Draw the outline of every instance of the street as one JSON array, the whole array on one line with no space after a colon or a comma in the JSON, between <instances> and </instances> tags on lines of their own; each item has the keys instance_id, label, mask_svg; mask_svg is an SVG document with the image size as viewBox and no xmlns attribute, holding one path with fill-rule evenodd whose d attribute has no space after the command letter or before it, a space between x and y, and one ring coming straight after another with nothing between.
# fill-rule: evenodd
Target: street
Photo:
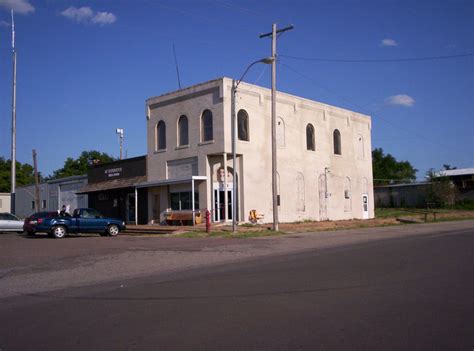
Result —
<instances>
[{"instance_id":1,"label":"street","mask_svg":"<svg viewBox=\"0 0 474 351\"><path fill-rule=\"evenodd\" d=\"M216 239L190 239L124 236L116 238L81 237L56 240L43 238L29 239L12 234L0 235L1 258L0 317L0 350L11 350L305 350L473 350L474 341L474 221L458 222L291 235L282 237L240 240Z\"/></svg>"}]
</instances>

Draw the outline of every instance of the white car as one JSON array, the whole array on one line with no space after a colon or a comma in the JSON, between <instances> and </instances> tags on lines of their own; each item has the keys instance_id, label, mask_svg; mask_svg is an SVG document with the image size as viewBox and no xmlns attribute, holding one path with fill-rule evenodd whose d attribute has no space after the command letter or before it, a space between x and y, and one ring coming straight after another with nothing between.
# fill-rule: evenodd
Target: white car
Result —
<instances>
[{"instance_id":1,"label":"white car","mask_svg":"<svg viewBox=\"0 0 474 351\"><path fill-rule=\"evenodd\" d=\"M22 233L23 231L23 221L14 215L10 213L0 213L0 232L15 232Z\"/></svg>"}]
</instances>

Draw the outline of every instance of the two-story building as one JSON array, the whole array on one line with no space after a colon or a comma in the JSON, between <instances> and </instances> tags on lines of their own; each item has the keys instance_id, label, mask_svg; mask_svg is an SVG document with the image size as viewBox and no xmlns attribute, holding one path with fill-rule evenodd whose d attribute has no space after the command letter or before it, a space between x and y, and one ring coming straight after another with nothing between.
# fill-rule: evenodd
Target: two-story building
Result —
<instances>
[{"instance_id":1,"label":"two-story building","mask_svg":"<svg viewBox=\"0 0 474 351\"><path fill-rule=\"evenodd\" d=\"M146 100L147 128L147 181L139 186L148 188L148 223L162 222L166 211L210 209L215 222L232 220L232 201L236 204L238 221L248 221L250 210L255 210L264 216L264 222L272 222L271 90L242 82L238 88L235 101L235 109L237 121L236 169L232 169L232 79L221 78ZM369 116L284 93L277 92L277 184L279 203L279 219L283 222L306 220L333 220L374 217L371 151L371 121ZM233 194L233 182L237 182L237 193Z\"/></svg>"}]
</instances>

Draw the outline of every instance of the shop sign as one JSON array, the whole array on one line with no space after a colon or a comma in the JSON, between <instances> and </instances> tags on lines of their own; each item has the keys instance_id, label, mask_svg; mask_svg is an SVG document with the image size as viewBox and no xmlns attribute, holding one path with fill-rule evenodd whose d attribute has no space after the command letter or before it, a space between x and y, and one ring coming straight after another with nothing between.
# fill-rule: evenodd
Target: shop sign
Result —
<instances>
[{"instance_id":1,"label":"shop sign","mask_svg":"<svg viewBox=\"0 0 474 351\"><path fill-rule=\"evenodd\" d=\"M122 172L122 168L120 167L116 168L108 169L107 168L104 172L107 178L111 178L118 177L120 176Z\"/></svg>"}]
</instances>

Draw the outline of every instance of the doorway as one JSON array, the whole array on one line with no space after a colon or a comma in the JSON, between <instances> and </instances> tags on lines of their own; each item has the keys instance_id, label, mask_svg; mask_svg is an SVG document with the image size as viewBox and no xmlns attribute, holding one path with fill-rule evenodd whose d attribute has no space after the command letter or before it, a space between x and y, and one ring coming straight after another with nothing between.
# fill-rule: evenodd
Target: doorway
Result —
<instances>
[{"instance_id":1,"label":"doorway","mask_svg":"<svg viewBox=\"0 0 474 351\"><path fill-rule=\"evenodd\" d=\"M129 223L135 223L135 194L133 193L128 193L126 199L126 222Z\"/></svg>"},{"instance_id":2,"label":"doorway","mask_svg":"<svg viewBox=\"0 0 474 351\"><path fill-rule=\"evenodd\" d=\"M363 210L362 219L369 219L368 201L368 196L367 194L363 194L362 196L362 200Z\"/></svg>"},{"instance_id":3,"label":"doorway","mask_svg":"<svg viewBox=\"0 0 474 351\"><path fill-rule=\"evenodd\" d=\"M232 220L232 204L234 200L232 188L232 183L227 184L228 189L227 190L227 194L228 202L229 203L225 204L225 190L221 184L217 183L214 188L214 193L213 191L214 199L213 197L214 206L213 211L214 209L214 222L218 222L226 220L225 215L225 209L227 205L228 216L227 220Z\"/></svg>"}]
</instances>

